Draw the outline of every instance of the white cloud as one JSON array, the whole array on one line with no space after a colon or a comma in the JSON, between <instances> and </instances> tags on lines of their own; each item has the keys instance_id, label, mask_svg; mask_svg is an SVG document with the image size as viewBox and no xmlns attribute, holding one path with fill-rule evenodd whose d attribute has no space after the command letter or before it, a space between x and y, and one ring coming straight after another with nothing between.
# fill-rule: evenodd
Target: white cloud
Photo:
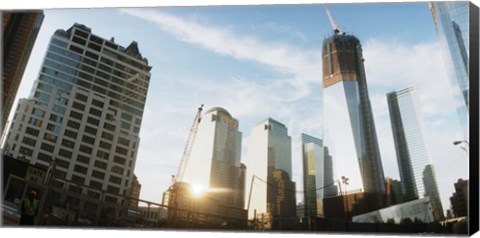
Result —
<instances>
[{"instance_id":1,"label":"white cloud","mask_svg":"<svg viewBox=\"0 0 480 238\"><path fill-rule=\"evenodd\" d=\"M297 89L296 94L290 96L293 99L301 98L310 92L306 84L320 80L321 56L320 52L316 51L308 51L302 50L294 46L282 43L262 42L252 37L237 34L227 27L208 26L208 25L186 20L182 18L159 11L136 9L122 9L123 12L132 16L148 21L152 22L157 25L162 29L175 35L179 40L193 44L220 54L230 56L239 60L247 60L270 66L276 70L289 76L294 79L287 82Z\"/></svg>"}]
</instances>

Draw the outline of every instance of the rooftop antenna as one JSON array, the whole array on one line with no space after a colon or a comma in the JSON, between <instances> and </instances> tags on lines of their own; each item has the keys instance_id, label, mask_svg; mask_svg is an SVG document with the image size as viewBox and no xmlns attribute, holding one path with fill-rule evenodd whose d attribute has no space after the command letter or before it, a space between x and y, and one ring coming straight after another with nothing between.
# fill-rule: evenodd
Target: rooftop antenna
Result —
<instances>
[{"instance_id":1,"label":"rooftop antenna","mask_svg":"<svg viewBox=\"0 0 480 238\"><path fill-rule=\"evenodd\" d=\"M339 26L335 21L331 15L330 11L328 9L326 4L324 4L324 7L328 16L330 23L336 35L345 35L345 32L342 31Z\"/></svg>"}]
</instances>

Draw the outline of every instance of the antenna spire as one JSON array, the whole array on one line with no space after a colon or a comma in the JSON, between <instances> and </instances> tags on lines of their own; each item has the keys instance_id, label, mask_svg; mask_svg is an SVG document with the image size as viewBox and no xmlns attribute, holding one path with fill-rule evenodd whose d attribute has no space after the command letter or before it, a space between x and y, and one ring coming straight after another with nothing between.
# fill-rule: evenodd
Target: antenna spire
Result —
<instances>
[{"instance_id":1,"label":"antenna spire","mask_svg":"<svg viewBox=\"0 0 480 238\"><path fill-rule=\"evenodd\" d=\"M324 4L324 7L329 19L331 25L335 33L336 34L345 35L345 32L342 31L339 26L335 21L331 15L330 11L328 9L326 4Z\"/></svg>"}]
</instances>

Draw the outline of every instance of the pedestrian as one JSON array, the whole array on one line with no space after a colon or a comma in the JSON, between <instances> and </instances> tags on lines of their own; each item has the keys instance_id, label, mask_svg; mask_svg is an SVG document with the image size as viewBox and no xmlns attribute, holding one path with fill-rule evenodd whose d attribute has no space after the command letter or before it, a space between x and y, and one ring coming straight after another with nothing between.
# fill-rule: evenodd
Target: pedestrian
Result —
<instances>
[{"instance_id":1,"label":"pedestrian","mask_svg":"<svg viewBox=\"0 0 480 238\"><path fill-rule=\"evenodd\" d=\"M34 224L34 220L37 214L38 206L39 201L36 199L37 195L36 191L32 190L28 195L29 196L23 200L21 207L21 212L20 225L28 225L33 226Z\"/></svg>"}]
</instances>

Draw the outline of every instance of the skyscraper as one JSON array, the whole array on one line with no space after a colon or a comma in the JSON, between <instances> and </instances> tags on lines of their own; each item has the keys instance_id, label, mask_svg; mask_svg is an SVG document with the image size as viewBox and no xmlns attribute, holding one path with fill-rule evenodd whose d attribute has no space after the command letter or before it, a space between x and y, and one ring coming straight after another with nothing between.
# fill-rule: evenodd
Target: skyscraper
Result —
<instances>
[{"instance_id":1,"label":"skyscraper","mask_svg":"<svg viewBox=\"0 0 480 238\"><path fill-rule=\"evenodd\" d=\"M247 165L247 178L252 180L253 183L249 184L249 208L249 217L252 218L256 215L258 219L279 219L296 216L295 184L292 180L291 138L288 134L288 130L285 125L271 118L269 118L260 122L252 128L248 146ZM284 184L284 187L280 187L279 184ZM284 196L276 196L280 193Z\"/></svg>"},{"instance_id":2,"label":"skyscraper","mask_svg":"<svg viewBox=\"0 0 480 238\"><path fill-rule=\"evenodd\" d=\"M332 158L328 153L328 148L323 147L323 142L319 139L306 134L302 134L302 146L303 168L304 198L305 216L321 217L324 215L323 210L323 198L337 195L336 188L334 183Z\"/></svg>"},{"instance_id":3,"label":"skyscraper","mask_svg":"<svg viewBox=\"0 0 480 238\"><path fill-rule=\"evenodd\" d=\"M468 126L469 90L469 25L469 1L452 1L450 2L430 2L429 6L432 13L434 24L438 35L446 70L452 87L457 110L464 132L465 137L468 137Z\"/></svg>"},{"instance_id":4,"label":"skyscraper","mask_svg":"<svg viewBox=\"0 0 480 238\"><path fill-rule=\"evenodd\" d=\"M440 215L443 217L443 211L439 196L438 188L434 169L428 153L425 141L425 130L423 122L422 115L419 105L417 92L415 87L411 87L395 92L391 92L387 94L388 105L390 113L390 117L397 157L398 165L400 172L402 190L404 194L405 201L409 201L428 196L432 204L435 216Z\"/></svg>"},{"instance_id":5,"label":"skyscraper","mask_svg":"<svg viewBox=\"0 0 480 238\"><path fill-rule=\"evenodd\" d=\"M48 167L54 170L55 187L64 190L51 195L49 202L55 201L81 211L80 217L86 213L97 213L100 206L99 200L118 205L124 205L128 203L123 196L131 194L131 190L139 141L139 134L150 78L150 67L146 58L142 57L135 41L125 48L110 40L105 40L91 33L91 29L83 25L75 24L67 30L58 29L51 38L38 78L34 84L29 98L20 100L10 130L7 135L8 153L18 158L23 157L31 163Z\"/></svg>"},{"instance_id":6,"label":"skyscraper","mask_svg":"<svg viewBox=\"0 0 480 238\"><path fill-rule=\"evenodd\" d=\"M11 108L13 104L28 61L37 36L43 21L44 15L42 11L18 12L10 12L2 11L2 38L3 44L2 53L3 57L2 70L2 97L0 103L2 110L1 127L2 131L0 133L3 133Z\"/></svg>"},{"instance_id":7,"label":"skyscraper","mask_svg":"<svg viewBox=\"0 0 480 238\"><path fill-rule=\"evenodd\" d=\"M322 53L323 63L324 122L324 138L325 146L328 146L335 162L337 172L336 177L345 176L349 178L349 188L362 188L366 192L380 195L385 193L384 176L378 145L374 121L368 93L361 46L360 42L355 36L336 33L324 40ZM352 166L358 163L358 167Z\"/></svg>"},{"instance_id":8,"label":"skyscraper","mask_svg":"<svg viewBox=\"0 0 480 238\"><path fill-rule=\"evenodd\" d=\"M244 188L245 180L244 171L245 169L240 162L241 154L241 144L242 134L238 129L239 124L237 120L231 116L229 112L217 106L206 111L198 125L198 129L188 162L186 166L183 178L183 182L189 183L194 189L205 191L209 197L216 199L220 204L227 205L240 209L244 209Z\"/></svg>"}]
</instances>

